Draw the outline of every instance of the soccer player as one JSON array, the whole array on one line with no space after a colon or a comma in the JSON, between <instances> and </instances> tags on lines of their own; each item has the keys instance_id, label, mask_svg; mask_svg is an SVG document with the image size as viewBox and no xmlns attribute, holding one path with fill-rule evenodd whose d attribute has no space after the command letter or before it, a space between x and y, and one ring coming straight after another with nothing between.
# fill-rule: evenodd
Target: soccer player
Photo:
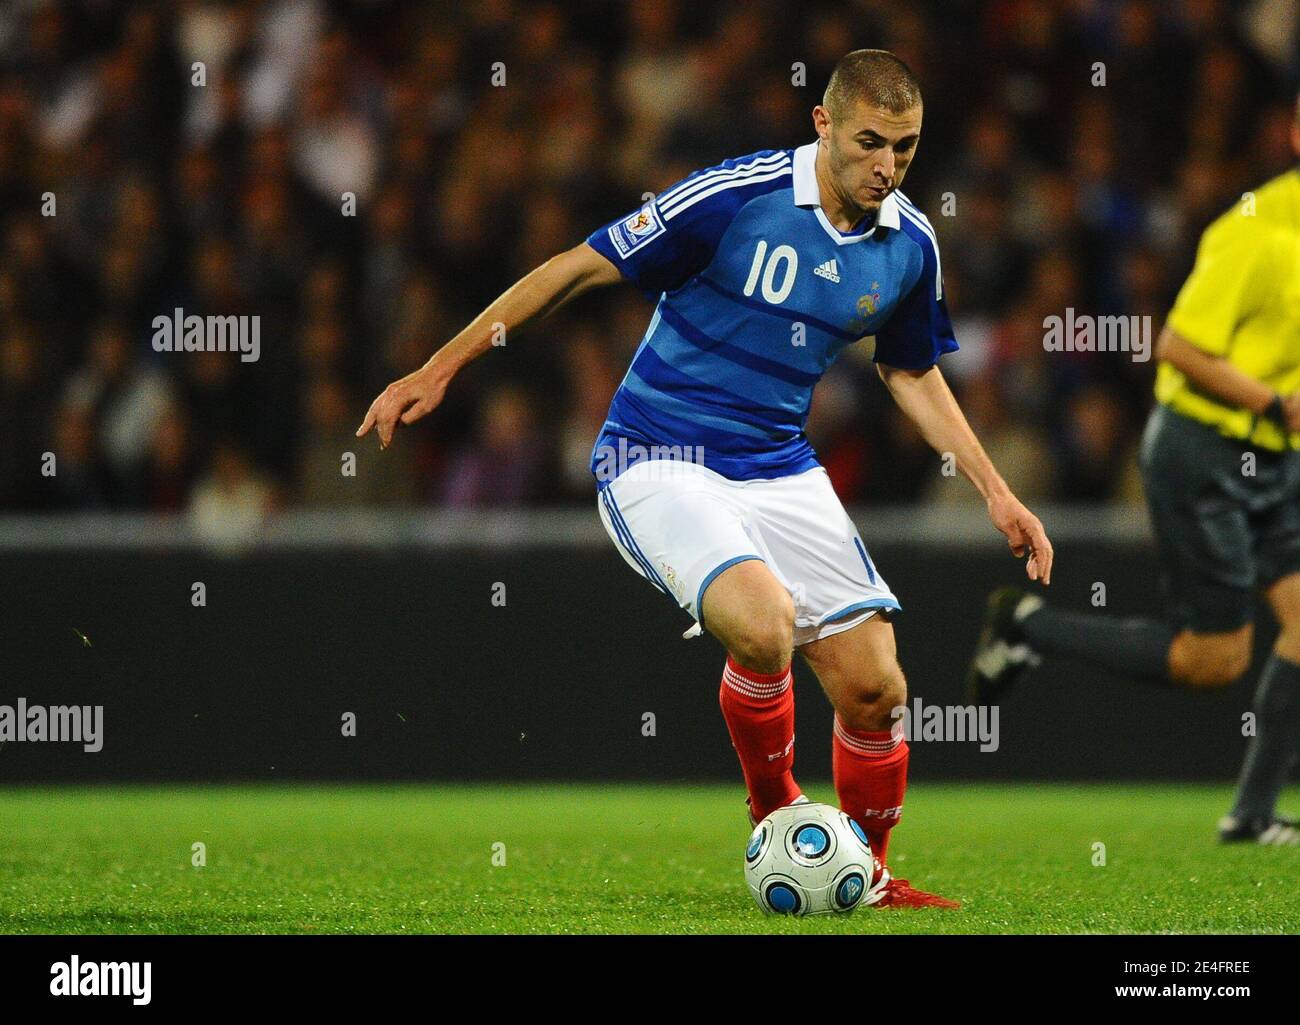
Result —
<instances>
[{"instance_id":1,"label":"soccer player","mask_svg":"<svg viewBox=\"0 0 1300 1025\"><path fill-rule=\"evenodd\" d=\"M592 452L601 521L629 565L688 612L727 648L719 701L744 774L754 821L803 797L794 777L793 649L799 648L834 706L833 774L841 806L865 833L880 864L864 901L881 906L957 906L891 877L886 867L888 839L903 810L909 748L891 713L907 696L890 618L900 608L803 434L814 386L843 347L872 336L879 377L935 449L951 455L986 500L989 515L1033 580L1050 581L1052 550L1039 520L1013 496L972 433L936 363L957 348L946 308L935 231L899 189L920 139L923 107L919 85L905 63L886 51L858 50L840 60L812 117L817 139L796 149L764 150L696 173L523 277L414 373L390 385L372 404L357 434L377 429L382 447L391 443L397 423L411 424L437 406L456 371L490 347L494 323L513 331L591 288L627 280L658 301L647 330Z\"/></svg>"},{"instance_id":2,"label":"soccer player","mask_svg":"<svg viewBox=\"0 0 1300 1025\"><path fill-rule=\"evenodd\" d=\"M1260 677L1254 701L1255 725L1231 812L1219 822L1220 840L1280 845L1300 843L1300 826L1274 809L1300 746L1300 393L1300 169L1293 169L1249 195L1209 226L1201 240L1194 269L1181 290L1157 345L1156 405L1147 425L1140 453L1146 493L1166 580L1167 618L1119 619L1052 608L1039 597L1010 588L993 593L969 679L977 701L995 702L1044 655L1077 659L1129 678L1200 688L1229 685L1247 671L1252 657L1254 592L1262 589L1282 629ZM1300 104L1291 139L1300 156Z\"/></svg>"}]
</instances>

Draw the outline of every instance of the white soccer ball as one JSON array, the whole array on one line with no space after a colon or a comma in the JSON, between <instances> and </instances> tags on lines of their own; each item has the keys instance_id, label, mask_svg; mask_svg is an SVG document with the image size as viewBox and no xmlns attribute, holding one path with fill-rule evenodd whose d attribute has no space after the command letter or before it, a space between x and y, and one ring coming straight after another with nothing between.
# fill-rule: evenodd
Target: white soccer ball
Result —
<instances>
[{"instance_id":1,"label":"white soccer ball","mask_svg":"<svg viewBox=\"0 0 1300 1025\"><path fill-rule=\"evenodd\" d=\"M888 873L877 865L865 833L847 814L826 804L803 803L784 806L763 819L754 829L745 852L745 880L755 901L764 912L797 915L808 915L849 912L865 901L873 904L888 881Z\"/></svg>"}]
</instances>

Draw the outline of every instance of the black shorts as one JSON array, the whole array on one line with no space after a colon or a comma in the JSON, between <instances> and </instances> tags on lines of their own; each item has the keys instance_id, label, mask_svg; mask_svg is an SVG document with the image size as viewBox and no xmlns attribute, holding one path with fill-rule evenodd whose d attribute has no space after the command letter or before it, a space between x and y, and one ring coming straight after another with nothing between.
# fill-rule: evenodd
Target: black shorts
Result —
<instances>
[{"instance_id":1,"label":"black shorts","mask_svg":"<svg viewBox=\"0 0 1300 1025\"><path fill-rule=\"evenodd\" d=\"M1223 437L1213 428L1157 404L1147 424L1141 444L1141 465L1152 522L1165 574L1166 595L1175 626L1203 633L1234 631L1252 620L1255 592L1300 569L1300 451L1275 452ZM1248 454L1253 454L1254 475L1246 473Z\"/></svg>"}]
</instances>

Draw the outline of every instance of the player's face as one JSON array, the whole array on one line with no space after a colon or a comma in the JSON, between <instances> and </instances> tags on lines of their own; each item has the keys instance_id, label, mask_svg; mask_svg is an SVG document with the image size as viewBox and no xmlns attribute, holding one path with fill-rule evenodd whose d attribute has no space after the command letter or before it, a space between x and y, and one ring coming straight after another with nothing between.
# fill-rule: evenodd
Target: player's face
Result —
<instances>
[{"instance_id":1,"label":"player's face","mask_svg":"<svg viewBox=\"0 0 1300 1025\"><path fill-rule=\"evenodd\" d=\"M895 114L862 100L840 118L832 117L823 106L814 110L814 120L820 136L827 144L829 166L836 192L844 203L864 212L875 212L889 193L900 186L916 150L922 126L922 107L918 105L900 114Z\"/></svg>"}]
</instances>

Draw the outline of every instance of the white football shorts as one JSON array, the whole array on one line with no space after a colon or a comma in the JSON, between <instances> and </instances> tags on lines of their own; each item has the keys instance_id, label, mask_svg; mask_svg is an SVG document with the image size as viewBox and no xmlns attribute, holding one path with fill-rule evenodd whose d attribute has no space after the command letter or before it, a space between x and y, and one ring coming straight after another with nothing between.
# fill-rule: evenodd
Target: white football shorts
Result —
<instances>
[{"instance_id":1,"label":"white football shorts","mask_svg":"<svg viewBox=\"0 0 1300 1025\"><path fill-rule=\"evenodd\" d=\"M600 492L597 505L602 523L628 564L702 623L700 605L705 590L722 571L749 558L762 560L792 596L796 613L794 639L796 646L847 630L882 610L900 610L900 604L871 561L855 527L835 493L825 469L818 467L793 476L735 482L697 463L674 460L644 460L626 469Z\"/></svg>"}]
</instances>

